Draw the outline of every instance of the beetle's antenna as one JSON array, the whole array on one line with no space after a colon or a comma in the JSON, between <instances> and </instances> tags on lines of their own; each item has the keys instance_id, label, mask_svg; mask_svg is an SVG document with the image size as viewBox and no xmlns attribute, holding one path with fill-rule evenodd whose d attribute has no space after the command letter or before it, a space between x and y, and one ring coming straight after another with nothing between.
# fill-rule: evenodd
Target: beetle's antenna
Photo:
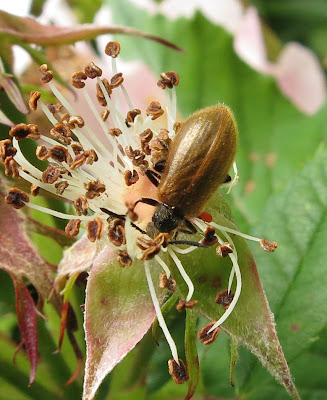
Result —
<instances>
[{"instance_id":1,"label":"beetle's antenna","mask_svg":"<svg viewBox=\"0 0 327 400\"><path fill-rule=\"evenodd\" d=\"M176 345L169 331L163 316L161 310L155 291L150 271L148 266L148 262L145 261L144 264L145 272L152 301L155 309L159 324L164 334L169 346L171 350L172 355L174 359L177 363L179 366L179 361L177 349Z\"/></svg>"}]
</instances>

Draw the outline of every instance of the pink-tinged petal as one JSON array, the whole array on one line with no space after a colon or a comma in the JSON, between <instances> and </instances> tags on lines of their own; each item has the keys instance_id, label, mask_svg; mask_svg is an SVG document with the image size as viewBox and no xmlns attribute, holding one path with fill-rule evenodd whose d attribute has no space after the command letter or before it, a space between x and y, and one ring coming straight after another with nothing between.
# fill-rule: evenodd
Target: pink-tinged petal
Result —
<instances>
[{"instance_id":1,"label":"pink-tinged petal","mask_svg":"<svg viewBox=\"0 0 327 400\"><path fill-rule=\"evenodd\" d=\"M312 51L298 43L288 43L283 49L280 55L274 71L279 85L283 93L303 112L309 115L313 114L319 110L325 101L326 97L326 83L324 74L317 57Z\"/></svg>"},{"instance_id":2,"label":"pink-tinged petal","mask_svg":"<svg viewBox=\"0 0 327 400\"><path fill-rule=\"evenodd\" d=\"M6 125L10 126L14 126L15 124L8 118L7 118L5 114L0 110L0 123Z\"/></svg>"},{"instance_id":3,"label":"pink-tinged petal","mask_svg":"<svg viewBox=\"0 0 327 400\"><path fill-rule=\"evenodd\" d=\"M263 39L260 19L257 10L253 7L249 7L246 11L235 33L234 42L234 49L241 59L251 66L251 67L264 73L269 72L270 66L267 60L265 44Z\"/></svg>"},{"instance_id":4,"label":"pink-tinged petal","mask_svg":"<svg viewBox=\"0 0 327 400\"><path fill-rule=\"evenodd\" d=\"M57 279L60 279L64 276L69 276L76 273L80 273L89 270L92 265L97 249L97 242L90 242L86 236L84 236L76 242L70 248L65 251L62 259L58 266L58 270Z\"/></svg>"},{"instance_id":5,"label":"pink-tinged petal","mask_svg":"<svg viewBox=\"0 0 327 400\"><path fill-rule=\"evenodd\" d=\"M5 91L7 95L10 100L21 113L27 114L28 110L25 104L20 91L17 86L11 78L0 72L0 87L2 87Z\"/></svg>"},{"instance_id":6,"label":"pink-tinged petal","mask_svg":"<svg viewBox=\"0 0 327 400\"><path fill-rule=\"evenodd\" d=\"M139 342L150 327L155 317L155 312L147 284L144 269L141 262L136 261L129 267L122 268L114 260L115 251L108 247L100 253L95 262L89 276L86 293L85 315L85 325L87 349L87 355L84 384L83 400L91 400L105 377L126 355ZM158 271L155 271L156 267L151 265L153 276L158 276Z\"/></svg>"},{"instance_id":7,"label":"pink-tinged petal","mask_svg":"<svg viewBox=\"0 0 327 400\"><path fill-rule=\"evenodd\" d=\"M37 325L35 307L34 302L27 288L26 287L22 278L11 273L15 287L16 301L16 309L19 327L22 337L22 341L25 346L27 354L31 367L29 383L31 385L35 379L36 371L38 360L38 344Z\"/></svg>"}]
</instances>

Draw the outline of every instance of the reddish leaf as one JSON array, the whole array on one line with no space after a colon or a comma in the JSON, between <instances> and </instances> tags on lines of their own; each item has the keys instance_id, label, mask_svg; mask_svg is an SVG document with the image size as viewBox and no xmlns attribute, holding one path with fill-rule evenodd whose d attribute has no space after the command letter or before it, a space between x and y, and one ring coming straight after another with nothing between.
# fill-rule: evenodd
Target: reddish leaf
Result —
<instances>
[{"instance_id":1,"label":"reddish leaf","mask_svg":"<svg viewBox=\"0 0 327 400\"><path fill-rule=\"evenodd\" d=\"M0 32L16 40L30 43L34 43L45 46L71 44L80 40L90 40L101 34L112 33L118 33L141 37L159 42L176 50L181 51L177 46L159 37L141 32L141 31L131 28L118 26L106 27L101 27L90 24L85 24L77 26L61 27L50 25L45 25L41 24L34 19L29 17L19 17L0 10Z\"/></svg>"},{"instance_id":2,"label":"reddish leaf","mask_svg":"<svg viewBox=\"0 0 327 400\"><path fill-rule=\"evenodd\" d=\"M115 254L113 249L105 247L96 259L89 276L86 294L86 311L85 324L87 348L87 354L83 400L92 400L103 379L142 338L150 327L155 317L155 312L149 292L142 263L135 260L132 266L123 268L113 261ZM158 276L158 270L153 269L154 276Z\"/></svg>"}]
</instances>

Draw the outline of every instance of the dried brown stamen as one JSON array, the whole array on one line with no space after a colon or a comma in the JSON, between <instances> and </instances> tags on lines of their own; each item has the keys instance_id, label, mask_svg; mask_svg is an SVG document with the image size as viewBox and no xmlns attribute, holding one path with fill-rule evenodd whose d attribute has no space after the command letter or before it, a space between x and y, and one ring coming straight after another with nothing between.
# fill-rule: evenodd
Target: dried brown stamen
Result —
<instances>
[{"instance_id":1,"label":"dried brown stamen","mask_svg":"<svg viewBox=\"0 0 327 400\"><path fill-rule=\"evenodd\" d=\"M113 58L115 58L119 55L120 51L120 43L116 41L111 41L109 42L108 42L105 48L105 53L109 56Z\"/></svg>"},{"instance_id":2,"label":"dried brown stamen","mask_svg":"<svg viewBox=\"0 0 327 400\"><path fill-rule=\"evenodd\" d=\"M59 170L57 166L53 164L50 164L42 174L42 181L45 183L52 184L58 179L60 174Z\"/></svg>"},{"instance_id":3,"label":"dried brown stamen","mask_svg":"<svg viewBox=\"0 0 327 400\"><path fill-rule=\"evenodd\" d=\"M73 142L72 141L71 146L73 150L75 155L79 155L83 150L83 146L79 143L77 142Z\"/></svg>"},{"instance_id":4,"label":"dried brown stamen","mask_svg":"<svg viewBox=\"0 0 327 400\"><path fill-rule=\"evenodd\" d=\"M98 161L98 157L97 154L94 149L90 149L85 151L84 154L86 157L86 164L91 165L94 163L92 162L96 162Z\"/></svg>"},{"instance_id":5,"label":"dried brown stamen","mask_svg":"<svg viewBox=\"0 0 327 400\"><path fill-rule=\"evenodd\" d=\"M204 245L207 246L211 246L215 245L218 241L218 239L216 235L215 234L215 228L212 226L207 226L207 227L204 233L204 239L200 242Z\"/></svg>"},{"instance_id":6,"label":"dried brown stamen","mask_svg":"<svg viewBox=\"0 0 327 400\"><path fill-rule=\"evenodd\" d=\"M102 120L105 121L106 121L110 114L110 111L107 109L103 109L105 110L102 110L100 115Z\"/></svg>"},{"instance_id":7,"label":"dried brown stamen","mask_svg":"<svg viewBox=\"0 0 327 400\"><path fill-rule=\"evenodd\" d=\"M30 192L34 197L38 195L40 190L40 187L34 184L32 184L30 188Z\"/></svg>"},{"instance_id":8,"label":"dried brown stamen","mask_svg":"<svg viewBox=\"0 0 327 400\"><path fill-rule=\"evenodd\" d=\"M132 264L132 260L130 256L128 254L126 250L119 250L117 253L117 259L119 263L122 267L129 266Z\"/></svg>"},{"instance_id":9,"label":"dried brown stamen","mask_svg":"<svg viewBox=\"0 0 327 400\"><path fill-rule=\"evenodd\" d=\"M3 163L7 157L13 157L17 152L17 148L16 150L13 146L12 148L12 143L10 139L5 139L0 141L0 158Z\"/></svg>"},{"instance_id":10,"label":"dried brown stamen","mask_svg":"<svg viewBox=\"0 0 327 400\"><path fill-rule=\"evenodd\" d=\"M84 119L79 115L75 115L70 117L68 123L69 123L69 127L70 129L74 129L76 128L76 124L79 128L82 128L85 124Z\"/></svg>"},{"instance_id":11,"label":"dried brown stamen","mask_svg":"<svg viewBox=\"0 0 327 400\"><path fill-rule=\"evenodd\" d=\"M123 74L119 72L119 73L116 74L111 78L110 85L112 89L115 88L119 87L123 82L124 81Z\"/></svg>"},{"instance_id":12,"label":"dried brown stamen","mask_svg":"<svg viewBox=\"0 0 327 400\"><path fill-rule=\"evenodd\" d=\"M181 384L185 382L189 380L189 376L184 363L181 359L178 359L179 364L173 359L168 360L168 365L169 373L172 377L176 384Z\"/></svg>"},{"instance_id":13,"label":"dried brown stamen","mask_svg":"<svg viewBox=\"0 0 327 400\"><path fill-rule=\"evenodd\" d=\"M84 71L88 78L93 79L102 75L102 69L92 62L85 67Z\"/></svg>"},{"instance_id":14,"label":"dried brown stamen","mask_svg":"<svg viewBox=\"0 0 327 400\"><path fill-rule=\"evenodd\" d=\"M203 327L198 334L198 338L201 340L202 344L207 345L212 343L217 337L220 331L220 327L215 328L213 331L209 332L209 331L213 326L215 323L215 321L213 321Z\"/></svg>"},{"instance_id":15,"label":"dried brown stamen","mask_svg":"<svg viewBox=\"0 0 327 400\"><path fill-rule=\"evenodd\" d=\"M75 157L73 161L70 165L70 168L74 170L80 167L84 164L85 164L87 157L85 153L80 153Z\"/></svg>"},{"instance_id":16,"label":"dried brown stamen","mask_svg":"<svg viewBox=\"0 0 327 400\"><path fill-rule=\"evenodd\" d=\"M47 148L43 145L39 146L37 146L36 151L36 155L38 159L43 160L47 160L49 156L49 152Z\"/></svg>"},{"instance_id":17,"label":"dried brown stamen","mask_svg":"<svg viewBox=\"0 0 327 400\"><path fill-rule=\"evenodd\" d=\"M181 123L179 122L175 122L173 126L173 130L174 130L176 134L181 127Z\"/></svg>"},{"instance_id":18,"label":"dried brown stamen","mask_svg":"<svg viewBox=\"0 0 327 400\"><path fill-rule=\"evenodd\" d=\"M129 170L128 170L124 172L124 176L125 184L128 186L130 186L134 184L139 180L139 176L137 172L138 171L133 170L133 172Z\"/></svg>"},{"instance_id":19,"label":"dried brown stamen","mask_svg":"<svg viewBox=\"0 0 327 400\"><path fill-rule=\"evenodd\" d=\"M152 101L146 110L146 114L152 116L151 120L155 120L161 116L164 112L164 111L161 107L160 103L156 101Z\"/></svg>"},{"instance_id":20,"label":"dried brown stamen","mask_svg":"<svg viewBox=\"0 0 327 400\"><path fill-rule=\"evenodd\" d=\"M50 149L47 154L47 157L50 157L55 160L59 162L71 162L71 157L68 150L65 147L58 145Z\"/></svg>"},{"instance_id":21,"label":"dried brown stamen","mask_svg":"<svg viewBox=\"0 0 327 400\"><path fill-rule=\"evenodd\" d=\"M105 96L98 82L96 86L97 94L97 99L102 106L107 106L107 101L105 100ZM103 84L105 89L109 96L111 95L112 91L112 90L111 86L106 78L105 78L101 80Z\"/></svg>"},{"instance_id":22,"label":"dried brown stamen","mask_svg":"<svg viewBox=\"0 0 327 400\"><path fill-rule=\"evenodd\" d=\"M37 91L31 91L29 101L29 105L30 109L35 110L33 111L37 110L37 103L39 99L41 96L41 92Z\"/></svg>"},{"instance_id":23,"label":"dried brown stamen","mask_svg":"<svg viewBox=\"0 0 327 400\"><path fill-rule=\"evenodd\" d=\"M40 78L42 83L46 83L50 82L53 78L53 73L52 71L48 69L48 65L46 64L42 64L39 68L39 70L42 74L41 78Z\"/></svg>"},{"instance_id":24,"label":"dried brown stamen","mask_svg":"<svg viewBox=\"0 0 327 400\"><path fill-rule=\"evenodd\" d=\"M5 170L5 175L7 176L11 176L12 178L16 178L16 179L20 177L19 172L19 164L10 156L11 157L7 157L4 162Z\"/></svg>"},{"instance_id":25,"label":"dried brown stamen","mask_svg":"<svg viewBox=\"0 0 327 400\"><path fill-rule=\"evenodd\" d=\"M218 246L217 245L216 252L217 256L224 258L228 256L228 254L233 253L234 249L233 245L232 244L228 242L225 242Z\"/></svg>"},{"instance_id":26,"label":"dried brown stamen","mask_svg":"<svg viewBox=\"0 0 327 400\"><path fill-rule=\"evenodd\" d=\"M65 192L64 191L69 185L67 181L61 181L56 183L55 182L56 193L60 195L61 195Z\"/></svg>"},{"instance_id":27,"label":"dried brown stamen","mask_svg":"<svg viewBox=\"0 0 327 400\"><path fill-rule=\"evenodd\" d=\"M234 295L232 292L228 292L228 290L227 289L218 293L216 297L215 301L217 304L221 304L225 310L228 309L234 297Z\"/></svg>"},{"instance_id":28,"label":"dried brown stamen","mask_svg":"<svg viewBox=\"0 0 327 400\"><path fill-rule=\"evenodd\" d=\"M65 228L65 231L68 235L73 236L73 237L78 235L80 227L81 221L82 220L77 219L73 219L69 221Z\"/></svg>"},{"instance_id":29,"label":"dried brown stamen","mask_svg":"<svg viewBox=\"0 0 327 400\"><path fill-rule=\"evenodd\" d=\"M108 134L112 136L116 136L117 137L121 135L122 133L122 131L118 128L112 128L108 130Z\"/></svg>"},{"instance_id":30,"label":"dried brown stamen","mask_svg":"<svg viewBox=\"0 0 327 400\"><path fill-rule=\"evenodd\" d=\"M87 200L85 196L81 195L74 201L74 206L78 215L80 216L83 215L87 215L88 208L89 208Z\"/></svg>"},{"instance_id":31,"label":"dried brown stamen","mask_svg":"<svg viewBox=\"0 0 327 400\"><path fill-rule=\"evenodd\" d=\"M70 144L71 140L71 132L69 128L63 124L62 123L58 123L50 130L50 134L57 140L63 144L67 145Z\"/></svg>"},{"instance_id":32,"label":"dried brown stamen","mask_svg":"<svg viewBox=\"0 0 327 400\"><path fill-rule=\"evenodd\" d=\"M85 86L85 82L82 82L87 79L87 75L83 72L81 71L77 71L79 72L74 72L72 76L72 86L79 89L79 88L83 88Z\"/></svg>"},{"instance_id":33,"label":"dried brown stamen","mask_svg":"<svg viewBox=\"0 0 327 400\"><path fill-rule=\"evenodd\" d=\"M35 140L39 140L40 136L38 129L38 126L34 124L28 124L20 123L22 124L18 124L10 129L9 134L10 136L15 137L17 141L27 138Z\"/></svg>"},{"instance_id":34,"label":"dried brown stamen","mask_svg":"<svg viewBox=\"0 0 327 400\"><path fill-rule=\"evenodd\" d=\"M148 129L144 131L139 135L140 137L142 151L146 154L149 155L151 154L151 150L149 144L153 137L153 132L150 130L152 129Z\"/></svg>"},{"instance_id":35,"label":"dried brown stamen","mask_svg":"<svg viewBox=\"0 0 327 400\"><path fill-rule=\"evenodd\" d=\"M108 237L110 242L116 246L118 247L124 244L126 244L125 230L124 226L125 222L119 219L110 219L109 222Z\"/></svg>"},{"instance_id":36,"label":"dried brown stamen","mask_svg":"<svg viewBox=\"0 0 327 400\"><path fill-rule=\"evenodd\" d=\"M180 312L186 308L194 308L195 306L198 302L197 300L192 300L187 302L187 301L180 299L178 305L177 304L176 309Z\"/></svg>"},{"instance_id":37,"label":"dried brown stamen","mask_svg":"<svg viewBox=\"0 0 327 400\"><path fill-rule=\"evenodd\" d=\"M134 166L139 166L144 164L146 155L139 149L133 150L131 146L126 146L125 151L126 156L131 159Z\"/></svg>"},{"instance_id":38,"label":"dried brown stamen","mask_svg":"<svg viewBox=\"0 0 327 400\"><path fill-rule=\"evenodd\" d=\"M106 188L104 184L98 178L97 180L88 182L87 184L84 184L85 190L86 188L86 193L85 195L87 199L93 199L101 195L101 193L105 192Z\"/></svg>"},{"instance_id":39,"label":"dried brown stamen","mask_svg":"<svg viewBox=\"0 0 327 400\"><path fill-rule=\"evenodd\" d=\"M141 114L141 111L138 109L134 109L130 111L128 111L127 116L125 120L126 124L129 128L130 125L128 124L134 122L134 121L137 115Z\"/></svg>"},{"instance_id":40,"label":"dried brown stamen","mask_svg":"<svg viewBox=\"0 0 327 400\"><path fill-rule=\"evenodd\" d=\"M171 89L173 86L177 86L179 83L179 76L176 72L172 71L168 71L160 74L160 76L162 79L157 82L157 84L160 88L164 89L167 87Z\"/></svg>"},{"instance_id":41,"label":"dried brown stamen","mask_svg":"<svg viewBox=\"0 0 327 400\"><path fill-rule=\"evenodd\" d=\"M23 205L24 207L26 202L29 202L29 196L24 192L16 188L11 188L8 194L5 198L6 203L13 206L15 209L19 209L23 207Z\"/></svg>"},{"instance_id":42,"label":"dried brown stamen","mask_svg":"<svg viewBox=\"0 0 327 400\"><path fill-rule=\"evenodd\" d=\"M159 287L163 289L167 289L171 292L175 292L176 288L176 281L173 279L169 278L168 279L166 274L160 274L159 277Z\"/></svg>"},{"instance_id":43,"label":"dried brown stamen","mask_svg":"<svg viewBox=\"0 0 327 400\"><path fill-rule=\"evenodd\" d=\"M92 242L94 242L98 239L100 239L103 227L103 223L101 219L97 217L93 220L88 222L86 226L87 234L88 239Z\"/></svg>"},{"instance_id":44,"label":"dried brown stamen","mask_svg":"<svg viewBox=\"0 0 327 400\"><path fill-rule=\"evenodd\" d=\"M151 161L155 170L159 172L163 172L168 155L169 149L171 143L171 139L169 138L168 131L166 130L160 130L160 132L158 136L155 140L150 143L151 157Z\"/></svg>"},{"instance_id":45,"label":"dried brown stamen","mask_svg":"<svg viewBox=\"0 0 327 400\"><path fill-rule=\"evenodd\" d=\"M278 243L276 242L269 241L262 238L259 243L260 245L263 249L264 250L268 252L273 252L277 249L278 245Z\"/></svg>"}]
</instances>

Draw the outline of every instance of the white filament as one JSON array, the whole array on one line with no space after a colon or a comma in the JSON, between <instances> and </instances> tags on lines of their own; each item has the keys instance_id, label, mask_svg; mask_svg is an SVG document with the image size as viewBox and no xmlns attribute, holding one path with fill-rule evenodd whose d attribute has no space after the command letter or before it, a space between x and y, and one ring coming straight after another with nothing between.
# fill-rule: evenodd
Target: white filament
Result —
<instances>
[{"instance_id":1,"label":"white filament","mask_svg":"<svg viewBox=\"0 0 327 400\"><path fill-rule=\"evenodd\" d=\"M188 275L187 274L181 262L174 252L172 248L168 247L168 252L175 263L179 271L188 287L188 294L186 298L187 303L189 301L190 301L194 292L194 286L192 281Z\"/></svg>"}]
</instances>

